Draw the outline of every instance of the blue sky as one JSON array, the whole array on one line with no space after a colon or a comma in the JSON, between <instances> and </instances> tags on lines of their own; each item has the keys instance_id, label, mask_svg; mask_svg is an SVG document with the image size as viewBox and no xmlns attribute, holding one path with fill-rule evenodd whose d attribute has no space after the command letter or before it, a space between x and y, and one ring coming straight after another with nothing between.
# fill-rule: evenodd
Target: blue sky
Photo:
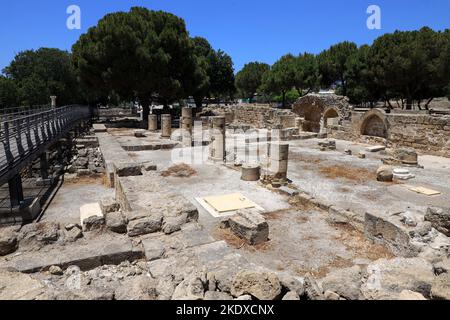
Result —
<instances>
[{"instance_id":1,"label":"blue sky","mask_svg":"<svg viewBox=\"0 0 450 320\"><path fill-rule=\"evenodd\" d=\"M359 44L371 43L379 35L396 30L408 30L417 29L423 26L429 26L436 30L450 28L450 0L444 0L321 0L146 0L15 0L13 1L0 1L0 69L4 68L18 52L27 49L36 49L40 47L54 47L69 50L78 37L107 13L117 11L126 11L133 6L144 6L151 9L168 11L184 18L191 36L202 36L208 39L215 49L222 49L232 56L237 71L246 63L252 61L275 62L282 54L305 52L317 53L335 43L345 40L353 41ZM366 8L373 3L381 8L382 30L369 30L366 26L367 17ZM77 5L81 8L82 30L67 30L66 23L68 16L66 10L69 5Z\"/></svg>"}]
</instances>

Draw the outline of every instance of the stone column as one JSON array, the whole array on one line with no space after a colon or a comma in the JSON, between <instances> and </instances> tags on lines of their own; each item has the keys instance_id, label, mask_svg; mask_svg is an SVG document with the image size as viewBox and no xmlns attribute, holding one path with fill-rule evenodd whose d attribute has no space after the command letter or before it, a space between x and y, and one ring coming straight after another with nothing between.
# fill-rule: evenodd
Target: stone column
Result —
<instances>
[{"instance_id":1,"label":"stone column","mask_svg":"<svg viewBox=\"0 0 450 320\"><path fill-rule=\"evenodd\" d=\"M190 147L192 144L192 121L193 123L192 114L192 109L187 107L183 107L185 108L182 108L182 115L180 119L180 127L182 135L182 142L183 146Z\"/></svg>"},{"instance_id":2,"label":"stone column","mask_svg":"<svg viewBox=\"0 0 450 320\"><path fill-rule=\"evenodd\" d=\"M211 131L210 156L212 161L224 161L225 157L225 117L221 116L211 117L212 130Z\"/></svg>"},{"instance_id":3,"label":"stone column","mask_svg":"<svg viewBox=\"0 0 450 320\"><path fill-rule=\"evenodd\" d=\"M277 142L273 142L268 145L268 153L269 153L268 157L270 162L269 171L275 179L279 179L285 181L287 178L288 163L289 147L288 143Z\"/></svg>"},{"instance_id":4,"label":"stone column","mask_svg":"<svg viewBox=\"0 0 450 320\"><path fill-rule=\"evenodd\" d=\"M170 138L172 133L172 122L171 115L169 114L164 114L161 116L161 120L162 132L161 137L166 138Z\"/></svg>"},{"instance_id":5,"label":"stone column","mask_svg":"<svg viewBox=\"0 0 450 320\"><path fill-rule=\"evenodd\" d=\"M51 100L51 106L52 108L56 108L56 102L57 96L50 96Z\"/></svg>"},{"instance_id":6,"label":"stone column","mask_svg":"<svg viewBox=\"0 0 450 320\"><path fill-rule=\"evenodd\" d=\"M158 121L157 115L151 114L148 117L148 130L153 132L158 130Z\"/></svg>"}]
</instances>

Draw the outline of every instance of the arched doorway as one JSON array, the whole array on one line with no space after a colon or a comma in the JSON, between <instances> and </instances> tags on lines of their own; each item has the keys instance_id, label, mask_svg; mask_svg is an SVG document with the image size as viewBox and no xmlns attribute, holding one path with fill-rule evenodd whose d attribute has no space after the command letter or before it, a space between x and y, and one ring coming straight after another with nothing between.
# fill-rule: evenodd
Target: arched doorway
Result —
<instances>
[{"instance_id":1,"label":"arched doorway","mask_svg":"<svg viewBox=\"0 0 450 320\"><path fill-rule=\"evenodd\" d=\"M361 126L361 133L362 135L378 137L385 138L387 138L387 127L385 121L382 116L377 113L370 113L372 114L367 114L364 119Z\"/></svg>"},{"instance_id":2,"label":"arched doorway","mask_svg":"<svg viewBox=\"0 0 450 320\"><path fill-rule=\"evenodd\" d=\"M328 108L324 113L324 124L326 128L329 125L338 125L339 118L339 114L335 108Z\"/></svg>"}]
</instances>

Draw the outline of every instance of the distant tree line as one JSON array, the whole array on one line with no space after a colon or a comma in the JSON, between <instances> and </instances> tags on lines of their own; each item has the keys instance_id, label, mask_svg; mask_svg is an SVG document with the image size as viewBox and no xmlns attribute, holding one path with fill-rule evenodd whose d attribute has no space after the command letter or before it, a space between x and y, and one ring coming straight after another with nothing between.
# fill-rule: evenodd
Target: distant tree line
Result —
<instances>
[{"instance_id":1,"label":"distant tree line","mask_svg":"<svg viewBox=\"0 0 450 320\"><path fill-rule=\"evenodd\" d=\"M0 76L0 108L48 104L50 95L57 95L59 105L75 103L103 104L135 101L144 107L144 120L152 103L166 105L192 97L198 107L205 99L230 100L238 96L253 101L255 96L267 101L279 101L285 106L310 92L323 88L336 88L338 93L348 96L353 103L372 106L379 101L384 101L387 106L408 109L415 107L426 109L434 97L450 96L450 29L439 33L426 27L418 31L398 32L381 36L371 45L358 46L350 42L344 42L334 45L317 55L306 53L298 55L286 54L271 66L264 63L250 62L235 76L231 57L221 50L214 50L206 39L199 37L190 38L183 19L169 13L134 7L128 12L119 12L106 15L73 45L71 52L45 48L20 52Z\"/></svg>"},{"instance_id":2,"label":"distant tree line","mask_svg":"<svg viewBox=\"0 0 450 320\"><path fill-rule=\"evenodd\" d=\"M193 96L199 106L205 97L220 99L231 99L235 92L233 63L231 57L221 50L215 51L205 38L190 38L184 20L172 14L161 11L153 11L139 7L134 7L128 12L119 12L106 15L74 44L71 53L55 49L42 48L36 51L30 50L18 54L0 77L0 108L27 105L47 104L51 95L57 95L59 104L79 103L83 102L92 104L125 101L137 101L144 107L144 120L149 111L149 105L153 102L167 105L173 102Z\"/></svg>"},{"instance_id":3,"label":"distant tree line","mask_svg":"<svg viewBox=\"0 0 450 320\"><path fill-rule=\"evenodd\" d=\"M450 30L438 32L426 27L418 31L396 32L384 35L376 39L372 45L364 45L360 47L350 42L344 42L334 45L317 55L305 53L297 56L290 54L283 56L272 66L256 62L248 63L236 76L236 85L239 95L251 101L256 94L269 100L282 102L283 106L299 97L319 88L336 87L338 93L348 96L352 103L369 106L381 101L391 108L397 107L405 109L427 109L433 98L445 96L450 97Z\"/></svg>"}]
</instances>

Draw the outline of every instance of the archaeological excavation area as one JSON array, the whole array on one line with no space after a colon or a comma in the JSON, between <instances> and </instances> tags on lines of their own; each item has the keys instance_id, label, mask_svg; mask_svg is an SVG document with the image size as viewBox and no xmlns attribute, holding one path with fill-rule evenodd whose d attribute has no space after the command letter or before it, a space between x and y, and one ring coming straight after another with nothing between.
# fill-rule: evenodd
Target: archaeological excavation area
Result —
<instances>
[{"instance_id":1,"label":"archaeological excavation area","mask_svg":"<svg viewBox=\"0 0 450 320\"><path fill-rule=\"evenodd\" d=\"M450 299L450 116L441 113L353 108L346 98L332 94L309 94L295 102L291 109L280 109L258 104L210 105L201 109L183 108L180 113L153 113L145 120L137 113L111 115L112 110L106 110L76 126L46 152L47 163L35 161L23 175L23 192L27 201L40 204L38 210L32 205L14 212L0 212L0 299L63 300L69 299L108 300L434 300ZM9 186L2 186L1 193L7 195Z\"/></svg>"}]
</instances>

